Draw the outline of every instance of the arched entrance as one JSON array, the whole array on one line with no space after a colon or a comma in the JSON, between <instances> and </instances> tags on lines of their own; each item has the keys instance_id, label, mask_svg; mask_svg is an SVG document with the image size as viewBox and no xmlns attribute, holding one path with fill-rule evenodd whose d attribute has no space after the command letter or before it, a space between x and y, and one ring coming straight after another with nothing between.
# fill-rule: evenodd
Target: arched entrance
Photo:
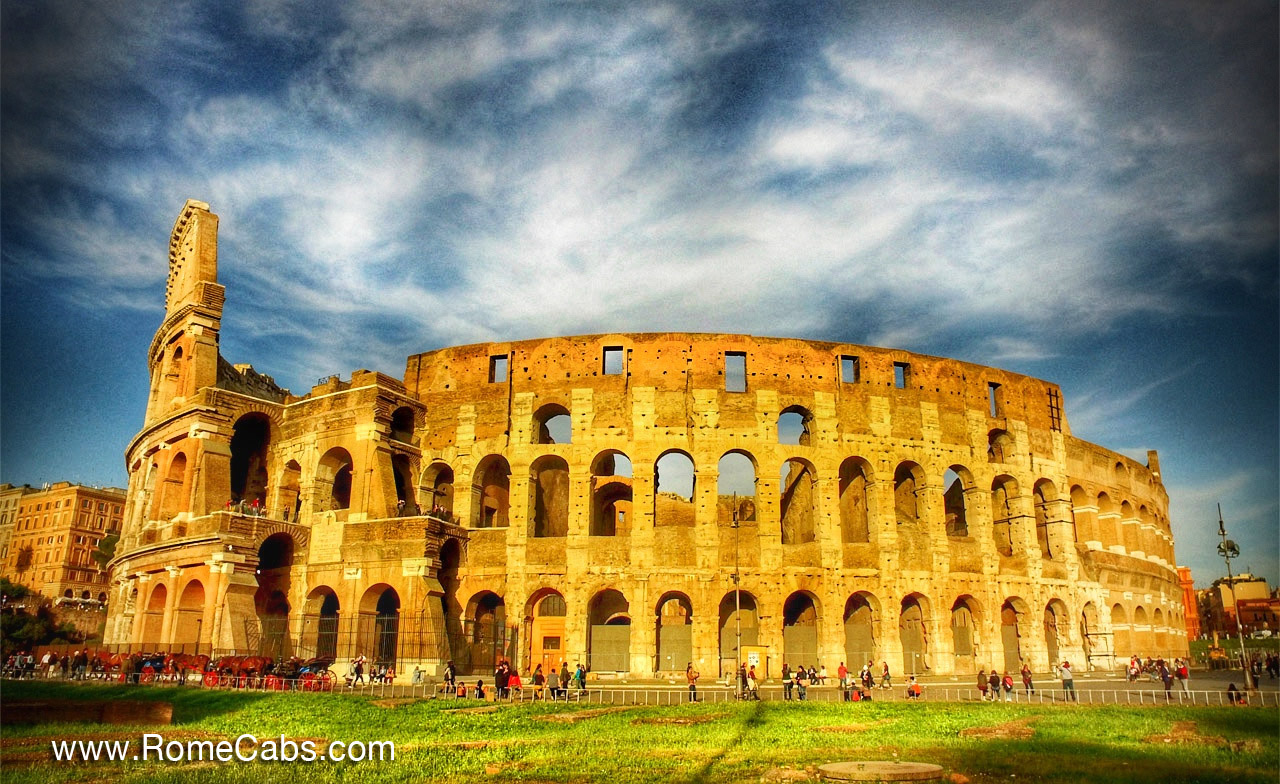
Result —
<instances>
[{"instance_id":1,"label":"arched entrance","mask_svg":"<svg viewBox=\"0 0 1280 784\"><path fill-rule=\"evenodd\" d=\"M1025 618L1027 610L1021 599L1015 598L1009 598L1003 603L1001 609L1001 637L1003 652L1003 663L1004 669L1013 672L1020 671L1022 663L1022 655L1021 644L1022 630L1021 626Z\"/></svg>"},{"instance_id":2,"label":"arched entrance","mask_svg":"<svg viewBox=\"0 0 1280 784\"><path fill-rule=\"evenodd\" d=\"M152 650L158 650L163 646L161 641L165 608L168 590L162 582L156 585L152 590L145 610L141 642Z\"/></svg>"},{"instance_id":3,"label":"arched entrance","mask_svg":"<svg viewBox=\"0 0 1280 784\"><path fill-rule=\"evenodd\" d=\"M737 671L739 661L745 661L738 647L738 635L741 634L741 647L758 646L758 626L757 603L755 597L744 591L727 593L722 599L719 606L719 643L720 675L723 676Z\"/></svg>"},{"instance_id":4,"label":"arched entrance","mask_svg":"<svg viewBox=\"0 0 1280 784\"><path fill-rule=\"evenodd\" d=\"M176 608L169 650L192 653L197 652L200 640L205 600L205 590L200 580L191 580L183 589Z\"/></svg>"},{"instance_id":5,"label":"arched entrance","mask_svg":"<svg viewBox=\"0 0 1280 784\"><path fill-rule=\"evenodd\" d=\"M338 629L340 610L339 600L335 592L327 586L318 586L308 595L305 607L302 641L303 654L323 658L337 658Z\"/></svg>"},{"instance_id":6,"label":"arched entrance","mask_svg":"<svg viewBox=\"0 0 1280 784\"><path fill-rule=\"evenodd\" d=\"M666 594L659 600L656 611L656 620L657 658L654 669L657 672L682 672L692 660L692 608L690 599L682 593L674 592Z\"/></svg>"},{"instance_id":7,"label":"arched entrance","mask_svg":"<svg viewBox=\"0 0 1280 784\"><path fill-rule=\"evenodd\" d=\"M361 600L357 641L357 653L364 653L374 665L382 664L394 665L397 659L400 610L400 599L396 590L385 584L378 584L367 589Z\"/></svg>"},{"instance_id":8,"label":"arched entrance","mask_svg":"<svg viewBox=\"0 0 1280 784\"><path fill-rule=\"evenodd\" d=\"M811 594L802 591L791 594L783 605L783 652L784 662L797 666L819 666L820 662L818 648L818 610L815 598Z\"/></svg>"},{"instance_id":9,"label":"arched entrance","mask_svg":"<svg viewBox=\"0 0 1280 784\"><path fill-rule=\"evenodd\" d=\"M877 639L879 635L879 608L874 596L867 593L856 593L847 600L844 613L845 645L845 662L851 670L855 670L864 663L873 662L878 658Z\"/></svg>"},{"instance_id":10,"label":"arched entrance","mask_svg":"<svg viewBox=\"0 0 1280 784\"><path fill-rule=\"evenodd\" d=\"M630 636L630 626L629 603L618 590L608 589L598 593L588 604L589 621L588 652L589 669L596 672L629 672Z\"/></svg>"},{"instance_id":11,"label":"arched entrance","mask_svg":"<svg viewBox=\"0 0 1280 784\"><path fill-rule=\"evenodd\" d=\"M958 598L951 609L951 620L950 624L955 662L953 672L959 674L975 673L979 670L978 657L978 630L979 626L978 603L973 597L965 595Z\"/></svg>"},{"instance_id":12,"label":"arched entrance","mask_svg":"<svg viewBox=\"0 0 1280 784\"><path fill-rule=\"evenodd\" d=\"M475 595L468 603L465 622L471 672L476 673L493 672L504 657L506 637L506 610L504 600L495 593L487 590Z\"/></svg>"},{"instance_id":13,"label":"arched entrance","mask_svg":"<svg viewBox=\"0 0 1280 784\"><path fill-rule=\"evenodd\" d=\"M441 547L440 554L441 566L436 576L442 587L441 603L450 660L454 661L459 670L469 671L469 662L465 659L468 654L462 622L462 608L456 594L460 583L459 572L461 561L461 544L457 539L448 538Z\"/></svg>"},{"instance_id":14,"label":"arched entrance","mask_svg":"<svg viewBox=\"0 0 1280 784\"><path fill-rule=\"evenodd\" d=\"M290 574L294 555L294 543L292 537L285 533L279 533L266 537L259 549L256 579L259 585L254 598L259 624L260 639L256 647L260 654L279 658L292 655L288 632L289 596L291 584Z\"/></svg>"},{"instance_id":15,"label":"arched entrance","mask_svg":"<svg viewBox=\"0 0 1280 784\"><path fill-rule=\"evenodd\" d=\"M265 506L267 499L268 468L267 464L270 429L270 421L266 415L259 413L251 413L240 417L235 424L230 446L231 453L230 466L231 500L235 502L257 503L260 508Z\"/></svg>"},{"instance_id":16,"label":"arched entrance","mask_svg":"<svg viewBox=\"0 0 1280 784\"><path fill-rule=\"evenodd\" d=\"M1060 661L1060 646L1067 631L1068 615L1065 605L1059 600L1055 599L1048 603L1044 611L1044 630L1047 655L1050 666L1056 666Z\"/></svg>"},{"instance_id":17,"label":"arched entrance","mask_svg":"<svg viewBox=\"0 0 1280 784\"><path fill-rule=\"evenodd\" d=\"M551 667L558 667L565 660L567 604L564 598L557 590L543 589L532 596L526 606L529 647L529 656L526 666L530 673L536 666L541 665L545 673Z\"/></svg>"},{"instance_id":18,"label":"arched entrance","mask_svg":"<svg viewBox=\"0 0 1280 784\"><path fill-rule=\"evenodd\" d=\"M923 673L930 669L928 661L929 656L927 626L928 615L927 600L919 594L912 594L902 600L900 611L899 633L901 642L904 674L910 675Z\"/></svg>"}]
</instances>

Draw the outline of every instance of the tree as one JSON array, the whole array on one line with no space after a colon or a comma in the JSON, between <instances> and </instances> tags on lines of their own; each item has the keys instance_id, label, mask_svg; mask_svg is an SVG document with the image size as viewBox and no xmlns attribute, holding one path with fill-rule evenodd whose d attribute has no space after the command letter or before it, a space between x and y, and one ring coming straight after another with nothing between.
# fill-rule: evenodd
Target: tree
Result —
<instances>
[{"instance_id":1,"label":"tree","mask_svg":"<svg viewBox=\"0 0 1280 784\"><path fill-rule=\"evenodd\" d=\"M119 533L110 533L100 540L96 549L90 553L90 557L99 564L100 570L105 570L106 566L114 556L115 550L120 538Z\"/></svg>"}]
</instances>

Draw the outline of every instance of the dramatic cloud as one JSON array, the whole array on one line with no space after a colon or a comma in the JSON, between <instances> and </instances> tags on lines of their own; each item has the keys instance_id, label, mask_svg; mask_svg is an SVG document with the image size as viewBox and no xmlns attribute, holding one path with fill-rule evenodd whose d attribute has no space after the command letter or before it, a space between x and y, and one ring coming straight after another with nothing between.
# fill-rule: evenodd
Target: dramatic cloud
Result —
<instances>
[{"instance_id":1,"label":"dramatic cloud","mask_svg":"<svg viewBox=\"0 0 1280 784\"><path fill-rule=\"evenodd\" d=\"M60 479L72 469L14 453L74 398L138 383L136 358L101 357L87 311L145 343L162 307L165 239L185 198L204 199L221 215L220 275L229 292L222 351L301 391L322 376L364 366L399 375L407 354L462 342L593 332L728 331L882 344L1004 367L1062 382L1074 433L1139 455L1158 447L1170 487L1226 487L1217 478L1257 474L1267 480L1241 486L1244 522L1274 554L1277 460L1277 414L1277 93L1275 4L1154 2L859 4L606 3L586 6L458 1L317 3L259 0L242 4L7 3L3 10L3 259L6 480ZM29 370L38 346L95 357L91 385L48 397L67 369ZM99 481L123 481L117 458L137 418L114 421L89 460ZM1203 398L1245 367L1249 383L1230 391L1231 413Z\"/></svg>"}]
</instances>

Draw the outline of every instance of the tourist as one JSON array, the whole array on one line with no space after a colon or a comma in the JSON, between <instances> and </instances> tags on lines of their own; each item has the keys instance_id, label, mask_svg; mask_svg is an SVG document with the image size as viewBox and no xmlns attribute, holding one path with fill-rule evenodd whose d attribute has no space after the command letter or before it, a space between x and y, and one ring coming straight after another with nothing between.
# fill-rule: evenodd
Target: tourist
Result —
<instances>
[{"instance_id":1,"label":"tourist","mask_svg":"<svg viewBox=\"0 0 1280 784\"><path fill-rule=\"evenodd\" d=\"M453 661L448 659L443 675L443 683L445 690L451 693L455 691L456 679L456 669Z\"/></svg>"},{"instance_id":2,"label":"tourist","mask_svg":"<svg viewBox=\"0 0 1280 784\"><path fill-rule=\"evenodd\" d=\"M411 685L417 685L422 683L423 679L423 672L419 666L415 664L415 666L411 678Z\"/></svg>"},{"instance_id":3,"label":"tourist","mask_svg":"<svg viewBox=\"0 0 1280 784\"><path fill-rule=\"evenodd\" d=\"M825 664L823 664L820 671L819 676L819 683L825 686L825 684L828 678L828 673L827 668Z\"/></svg>"},{"instance_id":4,"label":"tourist","mask_svg":"<svg viewBox=\"0 0 1280 784\"><path fill-rule=\"evenodd\" d=\"M534 687L534 699L540 699L544 697L544 690L546 682L546 678L543 672L541 662L536 667L532 676L532 680Z\"/></svg>"},{"instance_id":5,"label":"tourist","mask_svg":"<svg viewBox=\"0 0 1280 784\"><path fill-rule=\"evenodd\" d=\"M891 679L889 666L886 661L882 661L881 688L887 690L891 688Z\"/></svg>"},{"instance_id":6,"label":"tourist","mask_svg":"<svg viewBox=\"0 0 1280 784\"><path fill-rule=\"evenodd\" d=\"M696 687L696 683L701 674L693 668L692 662L689 662L685 672L689 693L689 702L698 702Z\"/></svg>"},{"instance_id":7,"label":"tourist","mask_svg":"<svg viewBox=\"0 0 1280 784\"><path fill-rule=\"evenodd\" d=\"M1248 702L1243 691L1238 690L1235 683L1231 682L1228 687L1227 694L1228 703L1232 705L1244 705Z\"/></svg>"},{"instance_id":8,"label":"tourist","mask_svg":"<svg viewBox=\"0 0 1280 784\"><path fill-rule=\"evenodd\" d=\"M546 682L546 690L549 699L553 701L558 699L560 683L559 675L554 667L550 667Z\"/></svg>"},{"instance_id":9,"label":"tourist","mask_svg":"<svg viewBox=\"0 0 1280 784\"><path fill-rule=\"evenodd\" d=\"M864 690L869 691L874 687L874 676L872 673L873 662L868 661L864 666L861 672L861 679Z\"/></svg>"},{"instance_id":10,"label":"tourist","mask_svg":"<svg viewBox=\"0 0 1280 784\"><path fill-rule=\"evenodd\" d=\"M1166 701L1171 700L1171 690L1173 679L1172 673L1166 662L1161 657L1157 663L1157 668L1166 696Z\"/></svg>"},{"instance_id":11,"label":"tourist","mask_svg":"<svg viewBox=\"0 0 1280 784\"><path fill-rule=\"evenodd\" d=\"M485 699L485 694L483 682L482 680L477 680L475 687L474 695L476 699Z\"/></svg>"},{"instance_id":12,"label":"tourist","mask_svg":"<svg viewBox=\"0 0 1280 784\"><path fill-rule=\"evenodd\" d=\"M820 683L818 673L814 666L811 665L808 669L809 682L811 686L815 686Z\"/></svg>"},{"instance_id":13,"label":"tourist","mask_svg":"<svg viewBox=\"0 0 1280 784\"><path fill-rule=\"evenodd\" d=\"M791 670L789 664L784 662L782 668L782 681L785 701L791 701L794 684Z\"/></svg>"},{"instance_id":14,"label":"tourist","mask_svg":"<svg viewBox=\"0 0 1280 784\"><path fill-rule=\"evenodd\" d=\"M922 687L917 681L915 676L911 676L909 682L906 694L907 699L919 699L922 693Z\"/></svg>"},{"instance_id":15,"label":"tourist","mask_svg":"<svg viewBox=\"0 0 1280 784\"><path fill-rule=\"evenodd\" d=\"M503 699L508 696L509 678L510 669L507 662L504 660L499 663L495 669L494 680L495 695L496 699Z\"/></svg>"},{"instance_id":16,"label":"tourist","mask_svg":"<svg viewBox=\"0 0 1280 784\"><path fill-rule=\"evenodd\" d=\"M747 691L750 698L756 701L760 700L758 692L758 681L754 665L751 666L747 675Z\"/></svg>"},{"instance_id":17,"label":"tourist","mask_svg":"<svg viewBox=\"0 0 1280 784\"><path fill-rule=\"evenodd\" d=\"M1011 675L1006 671L1004 671L1002 677L1002 682L1004 698L1004 702L1012 702L1012 694L1014 687L1014 682Z\"/></svg>"},{"instance_id":18,"label":"tourist","mask_svg":"<svg viewBox=\"0 0 1280 784\"><path fill-rule=\"evenodd\" d=\"M578 692L578 696L585 696L586 692L586 685L585 681L586 677L586 672L582 664L578 663L575 668L574 679L576 681Z\"/></svg>"},{"instance_id":19,"label":"tourist","mask_svg":"<svg viewBox=\"0 0 1280 784\"><path fill-rule=\"evenodd\" d=\"M1032 680L1032 672L1028 664L1024 662L1021 669L1021 678L1024 688L1024 693L1028 696L1034 694L1034 688Z\"/></svg>"},{"instance_id":20,"label":"tourist","mask_svg":"<svg viewBox=\"0 0 1280 784\"><path fill-rule=\"evenodd\" d=\"M990 672L988 679L988 684L990 692L990 698L992 702L998 702L999 698L1001 686L1001 679L994 667Z\"/></svg>"},{"instance_id":21,"label":"tourist","mask_svg":"<svg viewBox=\"0 0 1280 784\"><path fill-rule=\"evenodd\" d=\"M797 697L799 701L806 701L807 689L809 682L809 677L807 672L802 665L796 670L796 683Z\"/></svg>"},{"instance_id":22,"label":"tourist","mask_svg":"<svg viewBox=\"0 0 1280 784\"><path fill-rule=\"evenodd\" d=\"M840 682L842 688L846 687L849 673L848 669L843 661L839 665L837 671L837 676Z\"/></svg>"},{"instance_id":23,"label":"tourist","mask_svg":"<svg viewBox=\"0 0 1280 784\"><path fill-rule=\"evenodd\" d=\"M1074 702L1078 701L1074 686L1074 680L1073 675L1069 661L1064 661L1060 668L1060 672L1062 680L1064 692L1064 699L1068 697Z\"/></svg>"},{"instance_id":24,"label":"tourist","mask_svg":"<svg viewBox=\"0 0 1280 784\"><path fill-rule=\"evenodd\" d=\"M361 652L356 658L352 660L351 665L352 678L351 685L353 686L358 683L364 685L365 681L365 667L367 660L365 656Z\"/></svg>"},{"instance_id":25,"label":"tourist","mask_svg":"<svg viewBox=\"0 0 1280 784\"><path fill-rule=\"evenodd\" d=\"M562 663L559 676L561 693L561 697L566 700L568 699L568 690L570 683L570 675L567 663L566 661Z\"/></svg>"},{"instance_id":26,"label":"tourist","mask_svg":"<svg viewBox=\"0 0 1280 784\"><path fill-rule=\"evenodd\" d=\"M1175 660L1174 673L1183 694L1189 694L1189 669L1185 660L1179 658Z\"/></svg>"},{"instance_id":27,"label":"tourist","mask_svg":"<svg viewBox=\"0 0 1280 784\"><path fill-rule=\"evenodd\" d=\"M508 682L507 687L509 696L514 692L518 698L522 695L523 687L522 680L516 668L511 666L508 677Z\"/></svg>"},{"instance_id":28,"label":"tourist","mask_svg":"<svg viewBox=\"0 0 1280 784\"><path fill-rule=\"evenodd\" d=\"M981 669L977 676L977 688L980 693L980 701L986 701L989 687L989 683L985 669Z\"/></svg>"}]
</instances>

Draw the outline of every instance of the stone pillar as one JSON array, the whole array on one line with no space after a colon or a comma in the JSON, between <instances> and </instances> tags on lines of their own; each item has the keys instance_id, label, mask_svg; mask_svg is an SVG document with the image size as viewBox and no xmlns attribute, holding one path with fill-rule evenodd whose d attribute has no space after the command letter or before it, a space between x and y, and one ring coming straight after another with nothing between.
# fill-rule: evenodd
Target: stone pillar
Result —
<instances>
[{"instance_id":1,"label":"stone pillar","mask_svg":"<svg viewBox=\"0 0 1280 784\"><path fill-rule=\"evenodd\" d=\"M178 600L178 581L182 571L179 567L169 565L166 569L169 577L159 643L167 648L171 644L174 624L174 610Z\"/></svg>"}]
</instances>

